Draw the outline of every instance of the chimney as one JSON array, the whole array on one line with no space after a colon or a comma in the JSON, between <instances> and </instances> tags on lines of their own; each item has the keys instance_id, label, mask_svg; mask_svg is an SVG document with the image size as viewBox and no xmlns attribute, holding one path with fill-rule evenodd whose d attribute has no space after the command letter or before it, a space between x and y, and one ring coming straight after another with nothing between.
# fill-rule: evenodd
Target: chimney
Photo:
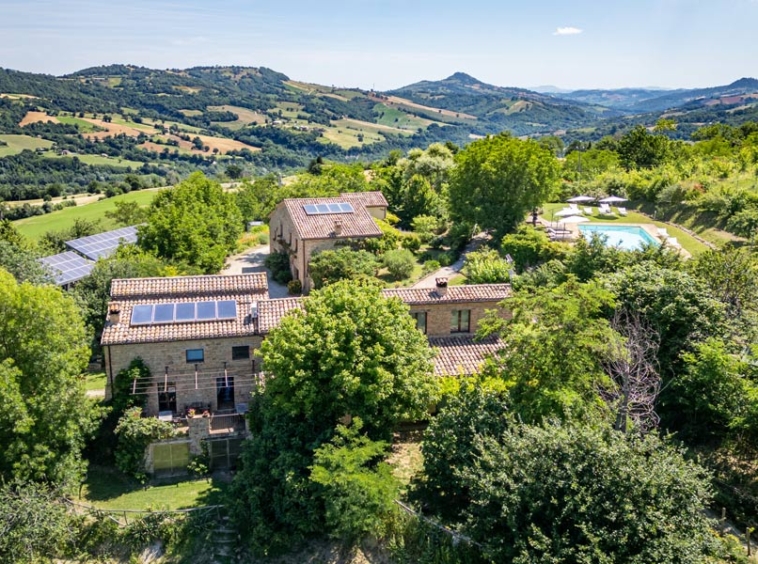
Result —
<instances>
[{"instance_id":1,"label":"chimney","mask_svg":"<svg viewBox=\"0 0 758 564\"><path fill-rule=\"evenodd\" d=\"M112 325L118 325L120 321L120 309L116 307L112 307L109 311L109 314L108 319Z\"/></svg>"},{"instance_id":2,"label":"chimney","mask_svg":"<svg viewBox=\"0 0 758 564\"><path fill-rule=\"evenodd\" d=\"M334 225L334 233L337 237L341 234L342 230L342 222L339 220L335 220Z\"/></svg>"},{"instance_id":3,"label":"chimney","mask_svg":"<svg viewBox=\"0 0 758 564\"><path fill-rule=\"evenodd\" d=\"M436 288L436 292L439 297L443 297L447 294L448 286L448 278L446 277L435 278Z\"/></svg>"}]
</instances>

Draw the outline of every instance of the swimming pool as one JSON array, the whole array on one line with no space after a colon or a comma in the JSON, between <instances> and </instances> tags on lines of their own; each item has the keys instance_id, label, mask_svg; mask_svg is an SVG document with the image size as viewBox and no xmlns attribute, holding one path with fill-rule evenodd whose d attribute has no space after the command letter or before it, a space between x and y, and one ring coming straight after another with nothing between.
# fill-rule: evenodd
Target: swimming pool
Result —
<instances>
[{"instance_id":1,"label":"swimming pool","mask_svg":"<svg viewBox=\"0 0 758 564\"><path fill-rule=\"evenodd\" d=\"M579 229L582 234L591 237L594 233L605 237L605 245L611 247L617 247L624 250L636 250L640 249L645 245L660 246L660 243L643 228L636 226L608 225L593 224L595 225L580 225Z\"/></svg>"}]
</instances>

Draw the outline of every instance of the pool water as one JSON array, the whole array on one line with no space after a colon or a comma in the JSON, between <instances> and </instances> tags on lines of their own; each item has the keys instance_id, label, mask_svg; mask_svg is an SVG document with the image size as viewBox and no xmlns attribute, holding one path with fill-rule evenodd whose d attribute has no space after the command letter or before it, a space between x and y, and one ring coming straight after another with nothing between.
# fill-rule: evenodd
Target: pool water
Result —
<instances>
[{"instance_id":1,"label":"pool water","mask_svg":"<svg viewBox=\"0 0 758 564\"><path fill-rule=\"evenodd\" d=\"M582 234L590 237L594 234L604 236L606 246L619 248L623 250L639 250L645 245L659 246L661 244L643 228L635 226L605 225L594 224L596 225L580 225L579 229Z\"/></svg>"}]
</instances>

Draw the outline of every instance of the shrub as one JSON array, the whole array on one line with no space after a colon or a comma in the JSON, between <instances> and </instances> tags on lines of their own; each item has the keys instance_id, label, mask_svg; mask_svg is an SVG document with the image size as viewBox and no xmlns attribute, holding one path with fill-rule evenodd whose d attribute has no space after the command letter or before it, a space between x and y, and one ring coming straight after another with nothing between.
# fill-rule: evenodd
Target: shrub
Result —
<instances>
[{"instance_id":1,"label":"shrub","mask_svg":"<svg viewBox=\"0 0 758 564\"><path fill-rule=\"evenodd\" d=\"M375 219L375 222L382 232L383 236L379 238L366 239L364 243L365 249L375 254L381 254L387 251L397 249L402 238L402 232L395 228L386 221Z\"/></svg>"},{"instance_id":2,"label":"shrub","mask_svg":"<svg viewBox=\"0 0 758 564\"><path fill-rule=\"evenodd\" d=\"M455 253L448 251L449 252L444 252L438 255L437 259L441 267L445 267L450 266L454 263L457 257Z\"/></svg>"},{"instance_id":3,"label":"shrub","mask_svg":"<svg viewBox=\"0 0 758 564\"><path fill-rule=\"evenodd\" d=\"M490 249L485 246L480 250L469 253L466 258L464 266L464 272L469 281L474 284L497 283L504 283L509 281L510 277L509 273L511 268L507 261L501 258L495 250Z\"/></svg>"},{"instance_id":4,"label":"shrub","mask_svg":"<svg viewBox=\"0 0 758 564\"><path fill-rule=\"evenodd\" d=\"M174 430L172 424L152 417L141 418L141 408L137 407L126 411L116 427L115 432L118 437L118 444L115 455L116 465L121 471L138 479L144 479L146 448L153 442L174 437Z\"/></svg>"},{"instance_id":5,"label":"shrub","mask_svg":"<svg viewBox=\"0 0 758 564\"><path fill-rule=\"evenodd\" d=\"M301 281L297 279L292 279L287 285L288 293L291 295L300 295L302 292L302 285Z\"/></svg>"},{"instance_id":6,"label":"shrub","mask_svg":"<svg viewBox=\"0 0 758 564\"><path fill-rule=\"evenodd\" d=\"M547 234L532 227L522 226L515 233L505 236L502 241L502 253L511 255L519 272L557 258L562 258L564 246L559 243L554 243L549 240Z\"/></svg>"},{"instance_id":7,"label":"shrub","mask_svg":"<svg viewBox=\"0 0 758 564\"><path fill-rule=\"evenodd\" d=\"M406 249L414 253L420 249L421 245L421 240L419 236L415 234L405 234L401 241L401 245L403 249Z\"/></svg>"},{"instance_id":8,"label":"shrub","mask_svg":"<svg viewBox=\"0 0 758 564\"><path fill-rule=\"evenodd\" d=\"M425 215L414 217L411 223L413 232L414 232L419 236L422 241L426 243L432 240L434 236L438 231L440 222L437 217Z\"/></svg>"},{"instance_id":9,"label":"shrub","mask_svg":"<svg viewBox=\"0 0 758 564\"><path fill-rule=\"evenodd\" d=\"M313 255L309 265L309 271L315 287L318 289L343 279L356 279L362 277L374 277L378 268L378 263L376 257L368 251L361 250L355 251L345 246L336 250L326 250Z\"/></svg>"},{"instance_id":10,"label":"shrub","mask_svg":"<svg viewBox=\"0 0 758 564\"><path fill-rule=\"evenodd\" d=\"M258 244L263 245L267 245L269 242L269 234L266 232L260 232L256 237Z\"/></svg>"},{"instance_id":11,"label":"shrub","mask_svg":"<svg viewBox=\"0 0 758 564\"><path fill-rule=\"evenodd\" d=\"M270 253L266 258L264 264L271 271L273 279L280 284L287 284L292 278L289 255L285 252L276 252L274 253Z\"/></svg>"},{"instance_id":12,"label":"shrub","mask_svg":"<svg viewBox=\"0 0 758 564\"><path fill-rule=\"evenodd\" d=\"M391 277L396 280L406 279L411 276L415 265L415 261L413 253L406 249L386 251L383 257L383 265L388 270Z\"/></svg>"},{"instance_id":13,"label":"shrub","mask_svg":"<svg viewBox=\"0 0 758 564\"><path fill-rule=\"evenodd\" d=\"M427 260L423 266L423 272L425 275L435 271L441 268L440 262L437 260Z\"/></svg>"}]
</instances>

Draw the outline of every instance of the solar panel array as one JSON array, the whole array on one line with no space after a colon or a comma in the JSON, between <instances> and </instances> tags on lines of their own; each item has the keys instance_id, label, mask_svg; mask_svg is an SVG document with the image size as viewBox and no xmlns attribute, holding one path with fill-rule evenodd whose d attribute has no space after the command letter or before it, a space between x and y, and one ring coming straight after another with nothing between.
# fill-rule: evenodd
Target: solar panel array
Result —
<instances>
[{"instance_id":1,"label":"solar panel array","mask_svg":"<svg viewBox=\"0 0 758 564\"><path fill-rule=\"evenodd\" d=\"M148 325L236 319L237 315L237 305L235 300L223 300L221 301L187 302L137 305L132 308L131 325Z\"/></svg>"},{"instance_id":2,"label":"solar panel array","mask_svg":"<svg viewBox=\"0 0 758 564\"><path fill-rule=\"evenodd\" d=\"M310 204L304 205L304 209L307 215L339 214L354 213L354 210L351 203L344 202L339 203L321 204Z\"/></svg>"},{"instance_id":3,"label":"solar panel array","mask_svg":"<svg viewBox=\"0 0 758 564\"><path fill-rule=\"evenodd\" d=\"M48 267L56 284L62 286L75 282L84 278L90 274L94 266L92 262L85 259L73 252L69 251L63 253L46 257L40 258L39 262Z\"/></svg>"},{"instance_id":4,"label":"solar panel array","mask_svg":"<svg viewBox=\"0 0 758 564\"><path fill-rule=\"evenodd\" d=\"M137 226L131 226L116 230L77 239L65 242L67 246L89 259L96 260L102 257L110 256L118 247L122 243L137 243Z\"/></svg>"}]
</instances>

